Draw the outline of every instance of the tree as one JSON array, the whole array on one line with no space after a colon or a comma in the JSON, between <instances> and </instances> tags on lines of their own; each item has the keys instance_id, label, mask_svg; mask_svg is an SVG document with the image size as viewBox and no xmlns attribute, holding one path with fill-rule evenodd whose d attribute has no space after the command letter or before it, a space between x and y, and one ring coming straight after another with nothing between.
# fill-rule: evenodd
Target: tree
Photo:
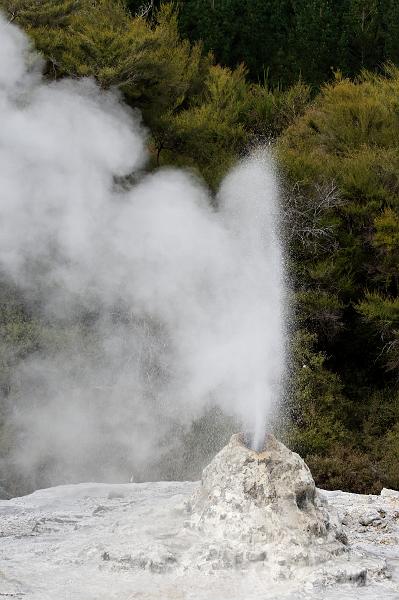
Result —
<instances>
[{"instance_id":1,"label":"tree","mask_svg":"<svg viewBox=\"0 0 399 600\"><path fill-rule=\"evenodd\" d=\"M399 69L389 65L383 75L364 72L355 82L337 75L336 81L323 87L322 92L299 119L284 132L278 143L278 153L282 170L286 178L286 199L288 213L298 226L291 229L291 261L299 325L317 336L315 349L326 355L325 367L340 377L343 394L349 403L343 425L353 435L350 443L345 440L324 456L319 452L315 465L318 474L326 470L332 458L328 453L333 452L337 455L333 467L335 483L344 481L344 462L353 460L359 470L378 470L377 486L394 484L395 478L388 484L382 468L382 455L374 435L365 436L365 430L372 431L373 419L379 418L373 410L374 399L382 394L388 407L388 398L395 397L399 371L399 316L398 307L399 245L399 151L399 120L397 106L399 87ZM310 219L309 234L303 235L303 226L322 189L328 189L333 184L337 201L322 203L314 227ZM396 419L379 430L378 436L387 440L396 435L399 416L396 412ZM328 483L323 474L322 484Z\"/></svg>"},{"instance_id":2,"label":"tree","mask_svg":"<svg viewBox=\"0 0 399 600\"><path fill-rule=\"evenodd\" d=\"M382 0L381 7L381 12L383 20L382 23L382 28L385 33L384 38L384 46L385 50L384 55L384 59L392 62L397 65L399 64L399 3L395 0Z\"/></svg>"},{"instance_id":3,"label":"tree","mask_svg":"<svg viewBox=\"0 0 399 600\"><path fill-rule=\"evenodd\" d=\"M377 69L382 65L385 59L384 44L384 33L382 25L383 21L383 15L381 9L381 0L352 0L344 11L342 19L342 31L340 39L340 45L342 56L340 67L349 75L356 75L362 68L371 69Z\"/></svg>"},{"instance_id":4,"label":"tree","mask_svg":"<svg viewBox=\"0 0 399 600\"><path fill-rule=\"evenodd\" d=\"M342 0L335 1L327 0L292 0L294 17L288 43L292 49L295 72L300 73L304 80L318 86L325 81L331 79L332 71L340 67L340 58L337 54L337 42L341 26L342 8Z\"/></svg>"},{"instance_id":5,"label":"tree","mask_svg":"<svg viewBox=\"0 0 399 600\"><path fill-rule=\"evenodd\" d=\"M253 80L270 83L274 86L283 80L286 82L298 78L290 72L291 54L287 42L291 16L291 4L289 0L188 0L179 4L180 8L179 22L182 33L192 40L203 40L205 48L215 53L217 61L233 68L244 61Z\"/></svg>"},{"instance_id":6,"label":"tree","mask_svg":"<svg viewBox=\"0 0 399 600\"><path fill-rule=\"evenodd\" d=\"M10 23L15 21L20 25L29 27L52 26L61 27L65 26L70 22L70 18L78 9L80 5L80 0L2 0L1 4L8 16Z\"/></svg>"}]
</instances>

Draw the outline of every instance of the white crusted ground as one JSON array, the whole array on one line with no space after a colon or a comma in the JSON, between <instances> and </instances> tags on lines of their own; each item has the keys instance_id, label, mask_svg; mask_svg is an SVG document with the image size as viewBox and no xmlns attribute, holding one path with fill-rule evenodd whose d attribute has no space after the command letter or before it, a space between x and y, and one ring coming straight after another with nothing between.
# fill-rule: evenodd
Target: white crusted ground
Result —
<instances>
[{"instance_id":1,"label":"white crusted ground","mask_svg":"<svg viewBox=\"0 0 399 600\"><path fill-rule=\"evenodd\" d=\"M322 492L331 506L337 509L352 548L362 555L360 559L366 574L368 564L372 566L364 581L359 576L359 563L352 558L343 559L338 569L334 561L293 571L288 579L273 579L264 563L257 561L244 568L198 569L198 557L209 554L211 564L215 549L203 535L189 527L186 506L198 483L179 482L116 485L100 484L84 484L59 487L38 491L29 496L0 502L0 597L28 600L262 600L347 599L382 600L399 599L399 493L386 491L380 496L366 496L335 492ZM375 570L375 564L385 565L381 573ZM355 576L356 583L347 583L352 572Z\"/></svg>"}]
</instances>

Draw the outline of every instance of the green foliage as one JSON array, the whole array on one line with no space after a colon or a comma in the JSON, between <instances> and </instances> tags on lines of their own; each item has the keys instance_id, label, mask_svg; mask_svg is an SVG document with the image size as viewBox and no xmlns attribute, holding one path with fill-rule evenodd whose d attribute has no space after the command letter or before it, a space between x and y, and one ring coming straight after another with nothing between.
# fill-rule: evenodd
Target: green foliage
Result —
<instances>
[{"instance_id":1,"label":"green foliage","mask_svg":"<svg viewBox=\"0 0 399 600\"><path fill-rule=\"evenodd\" d=\"M379 458L378 466L384 486L399 490L399 474L398 470L399 458L399 421L380 439L376 440L375 447L376 454Z\"/></svg>"},{"instance_id":2,"label":"green foliage","mask_svg":"<svg viewBox=\"0 0 399 600\"><path fill-rule=\"evenodd\" d=\"M399 297L391 298L383 297L379 294L375 292L366 294L364 300L357 305L358 310L365 320L375 327L380 343L377 345L382 348L380 356L388 370L399 372Z\"/></svg>"},{"instance_id":3,"label":"green foliage","mask_svg":"<svg viewBox=\"0 0 399 600\"><path fill-rule=\"evenodd\" d=\"M291 398L289 402L289 426L285 433L287 443L306 460L318 485L327 489L355 490L359 493L378 493L384 487L399 488L399 475L397 467L399 456L399 393L392 387L388 387L383 391L375 391L367 398L367 402L363 407L363 414L360 426L353 428L352 421L353 403L345 396L343 387L339 377L326 368L325 356L315 350L316 336L308 333L304 330L298 330L293 340L293 370L295 374Z\"/></svg>"},{"instance_id":4,"label":"green foliage","mask_svg":"<svg viewBox=\"0 0 399 600\"><path fill-rule=\"evenodd\" d=\"M23 21L36 46L48 60L51 73L57 77L64 76L79 77L92 75L102 87L121 86L127 94L145 107L149 104L158 110L173 109L181 103L190 88L202 58L200 44L192 46L187 42L181 42L178 34L176 17L170 5L165 5L158 14L156 24L152 27L141 18L132 18L122 3L117 0L97 0L93 2L81 0L62 25L51 20L43 25L37 24L35 17L28 23L26 16Z\"/></svg>"},{"instance_id":5,"label":"green foliage","mask_svg":"<svg viewBox=\"0 0 399 600\"><path fill-rule=\"evenodd\" d=\"M324 81L330 79L333 69L340 67L340 58L337 54L337 43L340 33L342 14L344 9L342 1L318 0L292 0L291 5L292 13L290 26L289 43L292 49L294 73L300 73L305 80L314 85L318 85Z\"/></svg>"},{"instance_id":6,"label":"green foliage","mask_svg":"<svg viewBox=\"0 0 399 600\"><path fill-rule=\"evenodd\" d=\"M38 18L34 10L25 9L15 13L15 20L23 25L47 60L47 73L49 77L94 77L102 88L119 87L130 105L140 109L152 135L151 149L154 166L170 163L187 166L199 171L212 185L216 185L222 175L233 163L248 141L251 127L245 127L244 116L250 98L244 66L232 71L213 65L213 58L202 51L202 44L180 39L176 12L171 4L162 5L150 22L140 17L132 17L123 3L116 0L81 0L75 3L58 3L57 8L59 18L52 20L53 8L46 0L35 0L41 15L48 15L48 19Z\"/></svg>"},{"instance_id":7,"label":"green foliage","mask_svg":"<svg viewBox=\"0 0 399 600\"><path fill-rule=\"evenodd\" d=\"M287 43L290 21L291 2L287 0L187 0L179 2L181 31L191 39L200 39L204 41L206 49L214 51L218 61L228 66L233 67L244 61L248 67L254 80L263 82L267 73L271 72L273 84L277 84L282 77L288 78L290 74L290 54ZM298 71L293 79L298 79Z\"/></svg>"},{"instance_id":8,"label":"green foliage","mask_svg":"<svg viewBox=\"0 0 399 600\"><path fill-rule=\"evenodd\" d=\"M367 293L364 301L360 303L358 307L363 316L370 321L378 321L383 329L389 328L393 326L399 327L399 296L393 299L383 298L376 293Z\"/></svg>"},{"instance_id":9,"label":"green foliage","mask_svg":"<svg viewBox=\"0 0 399 600\"><path fill-rule=\"evenodd\" d=\"M326 340L331 340L342 330L342 316L343 304L336 294L321 289L313 288L300 291L296 294L297 310L297 322L313 333L317 335L319 339Z\"/></svg>"},{"instance_id":10,"label":"green foliage","mask_svg":"<svg viewBox=\"0 0 399 600\"><path fill-rule=\"evenodd\" d=\"M47 61L47 74L50 78L92 76L102 88L119 87L130 105L140 109L152 135L150 146L153 167L171 164L188 167L199 172L214 189L223 175L252 142L272 138L302 113L310 98L310 89L300 82L288 91L278 90L272 91L266 86L249 84L246 77L248 71L242 64L234 69L224 68L214 64L213 56L204 53L200 42L192 44L180 38L177 13L171 4L163 4L157 10L153 2L151 11L142 11L131 3L129 12L121 0L65 0L54 3L41 0L0 0L13 18L25 28ZM135 16L144 12L148 19Z\"/></svg>"},{"instance_id":11,"label":"green foliage","mask_svg":"<svg viewBox=\"0 0 399 600\"><path fill-rule=\"evenodd\" d=\"M70 22L70 18L80 5L80 0L2 0L1 4L9 18L10 22L16 21L20 25L28 27L44 27L48 26L55 27L66 27Z\"/></svg>"},{"instance_id":12,"label":"green foliage","mask_svg":"<svg viewBox=\"0 0 399 600\"><path fill-rule=\"evenodd\" d=\"M189 166L200 171L210 185L215 188L222 177L249 145L266 142L274 138L299 116L303 113L310 100L310 88L300 82L288 90L271 90L266 87L249 83L246 78L246 69L242 64L233 70L213 64L209 69L203 85L202 93L192 99L186 110L178 112L168 112L162 117L160 130L154 134L158 157L161 150L168 163L173 157L176 164ZM158 160L158 164L162 164L162 160Z\"/></svg>"},{"instance_id":13,"label":"green foliage","mask_svg":"<svg viewBox=\"0 0 399 600\"><path fill-rule=\"evenodd\" d=\"M399 258L398 245L399 202L398 185L399 163L399 70L390 64L382 76L364 71L354 82L337 73L335 82L324 86L321 92L301 117L284 131L278 143L278 154L286 182L286 203L294 234L290 240L299 324L318 336L316 349L328 357L325 367L339 376L342 386L338 414L328 407L333 423L330 434L324 426L325 417L316 420L316 430L307 424L297 434L316 478L321 485L361 490L398 485L393 467L399 414L392 407L399 370L399 315L398 292ZM325 201L325 189L335 189L337 201ZM345 433L339 440L334 429L341 423ZM299 411L308 410L307 397L302 397ZM315 212L318 218L313 221L306 216ZM311 234L303 235L306 225Z\"/></svg>"},{"instance_id":14,"label":"green foliage","mask_svg":"<svg viewBox=\"0 0 399 600\"><path fill-rule=\"evenodd\" d=\"M368 413L364 422L363 435L363 440L364 446L369 455L373 457L374 470L377 474L383 486L398 489L399 487L399 473L397 468L399 457L399 395L398 390L393 387L388 387L383 391L377 392L372 395L368 404Z\"/></svg>"},{"instance_id":15,"label":"green foliage","mask_svg":"<svg viewBox=\"0 0 399 600\"><path fill-rule=\"evenodd\" d=\"M248 88L243 67L238 67L235 71L212 65L205 80L203 94L185 110L175 114L168 113L164 116L161 129L155 136L158 154L162 149L168 163L173 155L178 164L192 167L200 171L211 185L215 186L234 162L249 141L249 133L244 126L244 116L248 106Z\"/></svg>"},{"instance_id":16,"label":"green foliage","mask_svg":"<svg viewBox=\"0 0 399 600\"><path fill-rule=\"evenodd\" d=\"M334 444L343 441L349 436L345 426L345 417L348 408L346 400L342 393L342 387L339 377L325 368L325 356L315 350L316 336L304 330L298 330L292 341L292 368L294 376L291 394L288 405L289 415L289 425L287 435L288 444L305 457L316 454L325 455Z\"/></svg>"},{"instance_id":17,"label":"green foliage","mask_svg":"<svg viewBox=\"0 0 399 600\"><path fill-rule=\"evenodd\" d=\"M292 341L292 386L287 402L287 441L307 460L319 485L359 491L378 491L382 485L398 488L399 416L397 386L399 367L399 68L399 7L395 0L337 0L187 0L173 5L139 0L0 0L7 17L27 31L46 61L47 78L93 77L103 89L118 88L129 105L140 110L149 130L150 168L172 164L187 167L202 176L215 189L228 168L254 144L277 140L276 152L284 181L283 212L291 278L295 293L294 308L297 330ZM2 283L0 302L0 385L4 396L0 409L0 445L3 455L13 442L13 431L3 425L18 389L12 381L22 361L38 351L74 347L73 339L80 338L84 352L96 353L96 341L90 338L90 326L77 319L70 325L42 323L38 311L26 305L13 286ZM213 454L221 435L227 435L234 425L213 409L187 431L176 431L179 444L165 460L173 460L172 476L191 465L195 477L201 466L193 457L197 443ZM14 472L9 477L22 488ZM383 72L380 65L391 59ZM322 86L315 98L315 87Z\"/></svg>"},{"instance_id":18,"label":"green foliage","mask_svg":"<svg viewBox=\"0 0 399 600\"><path fill-rule=\"evenodd\" d=\"M369 289L397 294L398 188L399 156L398 148L399 119L398 115L399 71L391 66L385 76L377 76L366 73L356 82L341 79L324 87L321 94L303 116L283 136L279 145L279 156L289 178L297 183L304 196L311 194L315 184L322 185L332 180L336 182L341 200L339 204L324 211L324 224L334 232L336 247L327 259L331 269L329 277L335 288L343 291L342 300L358 302L364 294L364 277L367 272ZM316 269L308 270L309 279L316 283L319 278ZM312 257L312 262L322 259L317 248Z\"/></svg>"},{"instance_id":19,"label":"green foliage","mask_svg":"<svg viewBox=\"0 0 399 600\"><path fill-rule=\"evenodd\" d=\"M364 450L360 450L350 444L343 445L337 444L338 445L332 446L328 455L315 454L307 457L307 463L311 470L313 476L321 488L335 490L351 491L356 490L357 493L375 494L379 494L384 484L377 471L375 465L368 454ZM389 479L390 482L396 479Z\"/></svg>"},{"instance_id":20,"label":"green foliage","mask_svg":"<svg viewBox=\"0 0 399 600\"><path fill-rule=\"evenodd\" d=\"M288 0L181 0L180 26L182 33L192 40L202 39L206 48L214 52L218 61L232 68L244 60L254 81L263 81L267 78L274 85L290 86L301 76L305 82L318 86L331 78L333 70L340 70L348 76L355 76L364 68L378 70L382 64L390 60L399 64L399 8L396 0Z\"/></svg>"},{"instance_id":21,"label":"green foliage","mask_svg":"<svg viewBox=\"0 0 399 600\"><path fill-rule=\"evenodd\" d=\"M287 127L303 114L311 99L311 91L309 86L304 84L301 80L288 89L284 90L278 87L272 90L266 85L252 85L248 87L249 96L247 109L244 118L247 125L253 134L260 140L274 138L280 134Z\"/></svg>"},{"instance_id":22,"label":"green foliage","mask_svg":"<svg viewBox=\"0 0 399 600\"><path fill-rule=\"evenodd\" d=\"M340 47L342 55L342 62L339 66L351 74L355 73L361 68L372 68L378 66L378 60L382 63L391 56L386 54L385 45L392 32L392 24L384 18L384 3L379 0L351 0L342 15L342 30L340 38ZM393 2L389 3L392 7Z\"/></svg>"}]
</instances>

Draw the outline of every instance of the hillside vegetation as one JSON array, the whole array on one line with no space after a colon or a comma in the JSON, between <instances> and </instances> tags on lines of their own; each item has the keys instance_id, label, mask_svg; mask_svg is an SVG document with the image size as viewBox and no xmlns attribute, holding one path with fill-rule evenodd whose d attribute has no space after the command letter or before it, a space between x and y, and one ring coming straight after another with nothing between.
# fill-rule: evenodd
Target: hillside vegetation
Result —
<instances>
[{"instance_id":1,"label":"hillside vegetation","mask_svg":"<svg viewBox=\"0 0 399 600\"><path fill-rule=\"evenodd\" d=\"M149 131L150 170L170 164L194 170L214 191L227 170L255 144L272 144L280 168L288 265L292 291L291 379L284 403L284 434L286 441L306 459L319 486L361 492L377 492L383 487L399 487L399 112L399 6L392 0L337 2L318 0L311 2L248 0L191 0L175 5L112 0L0 0L0 5L8 19L26 30L44 59L47 79L93 77L103 89L118 87L128 105L139 110ZM11 494L28 491L33 484L23 480L8 459L13 445L13 430L7 425L13 398L13 371L29 354L61 345L73 331L44 322L37 307L28 304L19 291L4 276L0 282L0 359L1 363L0 454L3 467L0 482ZM201 431L198 422L184 440L190 445L195 431ZM44 464L42 477L34 485L46 483Z\"/></svg>"}]
</instances>

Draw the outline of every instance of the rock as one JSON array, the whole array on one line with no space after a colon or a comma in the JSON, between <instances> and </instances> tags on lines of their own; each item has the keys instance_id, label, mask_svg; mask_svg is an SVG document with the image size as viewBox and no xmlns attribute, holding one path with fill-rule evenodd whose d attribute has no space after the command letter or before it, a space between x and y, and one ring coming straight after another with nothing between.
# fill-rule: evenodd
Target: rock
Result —
<instances>
[{"instance_id":1,"label":"rock","mask_svg":"<svg viewBox=\"0 0 399 600\"><path fill-rule=\"evenodd\" d=\"M393 498L399 500L399 491L391 489L385 488L383 488L380 494L382 497L387 498Z\"/></svg>"},{"instance_id":2,"label":"rock","mask_svg":"<svg viewBox=\"0 0 399 600\"><path fill-rule=\"evenodd\" d=\"M111 507L102 505L98 505L93 511L93 515L97 515L106 512L111 511L112 509Z\"/></svg>"},{"instance_id":3,"label":"rock","mask_svg":"<svg viewBox=\"0 0 399 600\"><path fill-rule=\"evenodd\" d=\"M211 538L222 540L229 544L229 550L237 553L237 546L243 549L245 561L264 560L269 556L278 561L282 558L302 564L312 564L316 561L322 562L332 555L336 556L346 551L346 539L335 515L328 512L325 501L319 496L309 469L301 458L270 435L266 439L264 449L259 453L247 448L243 434L232 435L229 443L204 470L200 487L191 500L191 526Z\"/></svg>"},{"instance_id":4,"label":"rock","mask_svg":"<svg viewBox=\"0 0 399 600\"><path fill-rule=\"evenodd\" d=\"M361 516L359 519L359 523L364 526L374 525L381 524L381 516L379 512L375 511L376 512L371 512Z\"/></svg>"},{"instance_id":5,"label":"rock","mask_svg":"<svg viewBox=\"0 0 399 600\"><path fill-rule=\"evenodd\" d=\"M108 494L108 498L109 500L118 499L122 499L124 498L124 494L122 492L114 490L111 490Z\"/></svg>"},{"instance_id":6,"label":"rock","mask_svg":"<svg viewBox=\"0 0 399 600\"><path fill-rule=\"evenodd\" d=\"M119 556L115 555L111 555L107 552L102 553L102 560L110 564L112 570L120 571L141 570L159 574L168 572L176 566L177 560L173 553L161 547L150 547L144 551L140 551L136 553L124 554Z\"/></svg>"},{"instance_id":7,"label":"rock","mask_svg":"<svg viewBox=\"0 0 399 600\"><path fill-rule=\"evenodd\" d=\"M188 515L182 508L183 501L193 502L192 495L199 485L195 482L155 482L121 486L126 501L107 500L108 493L116 488L111 485L78 484L37 491L32 495L0 502L0 595L27 600L52 600L66 597L88 600L126 600L135 597L149 600L194 598L198 600L293 600L304 599L397 600L399 575L399 508L396 500L375 496L316 490L315 499L317 505L321 495L327 500L314 510L328 511L330 518L329 532L336 531L333 521L334 510L345 516L349 525L343 528L349 542L347 551L342 553L342 546L338 544L338 555L334 556L328 536L309 536L309 545L295 544L296 532L292 531L290 544L231 538L226 530L226 540L218 532L205 534L191 522L199 518L194 506L192 515ZM384 511L387 528L358 525L361 515ZM93 515L93 508L107 505L113 509ZM37 521L40 525L38 532L32 535L32 528ZM49 523L57 523L57 530L47 527ZM242 512L243 521L248 521L248 514ZM219 484L220 499L224 489ZM226 519L231 518L225 509Z\"/></svg>"}]
</instances>

